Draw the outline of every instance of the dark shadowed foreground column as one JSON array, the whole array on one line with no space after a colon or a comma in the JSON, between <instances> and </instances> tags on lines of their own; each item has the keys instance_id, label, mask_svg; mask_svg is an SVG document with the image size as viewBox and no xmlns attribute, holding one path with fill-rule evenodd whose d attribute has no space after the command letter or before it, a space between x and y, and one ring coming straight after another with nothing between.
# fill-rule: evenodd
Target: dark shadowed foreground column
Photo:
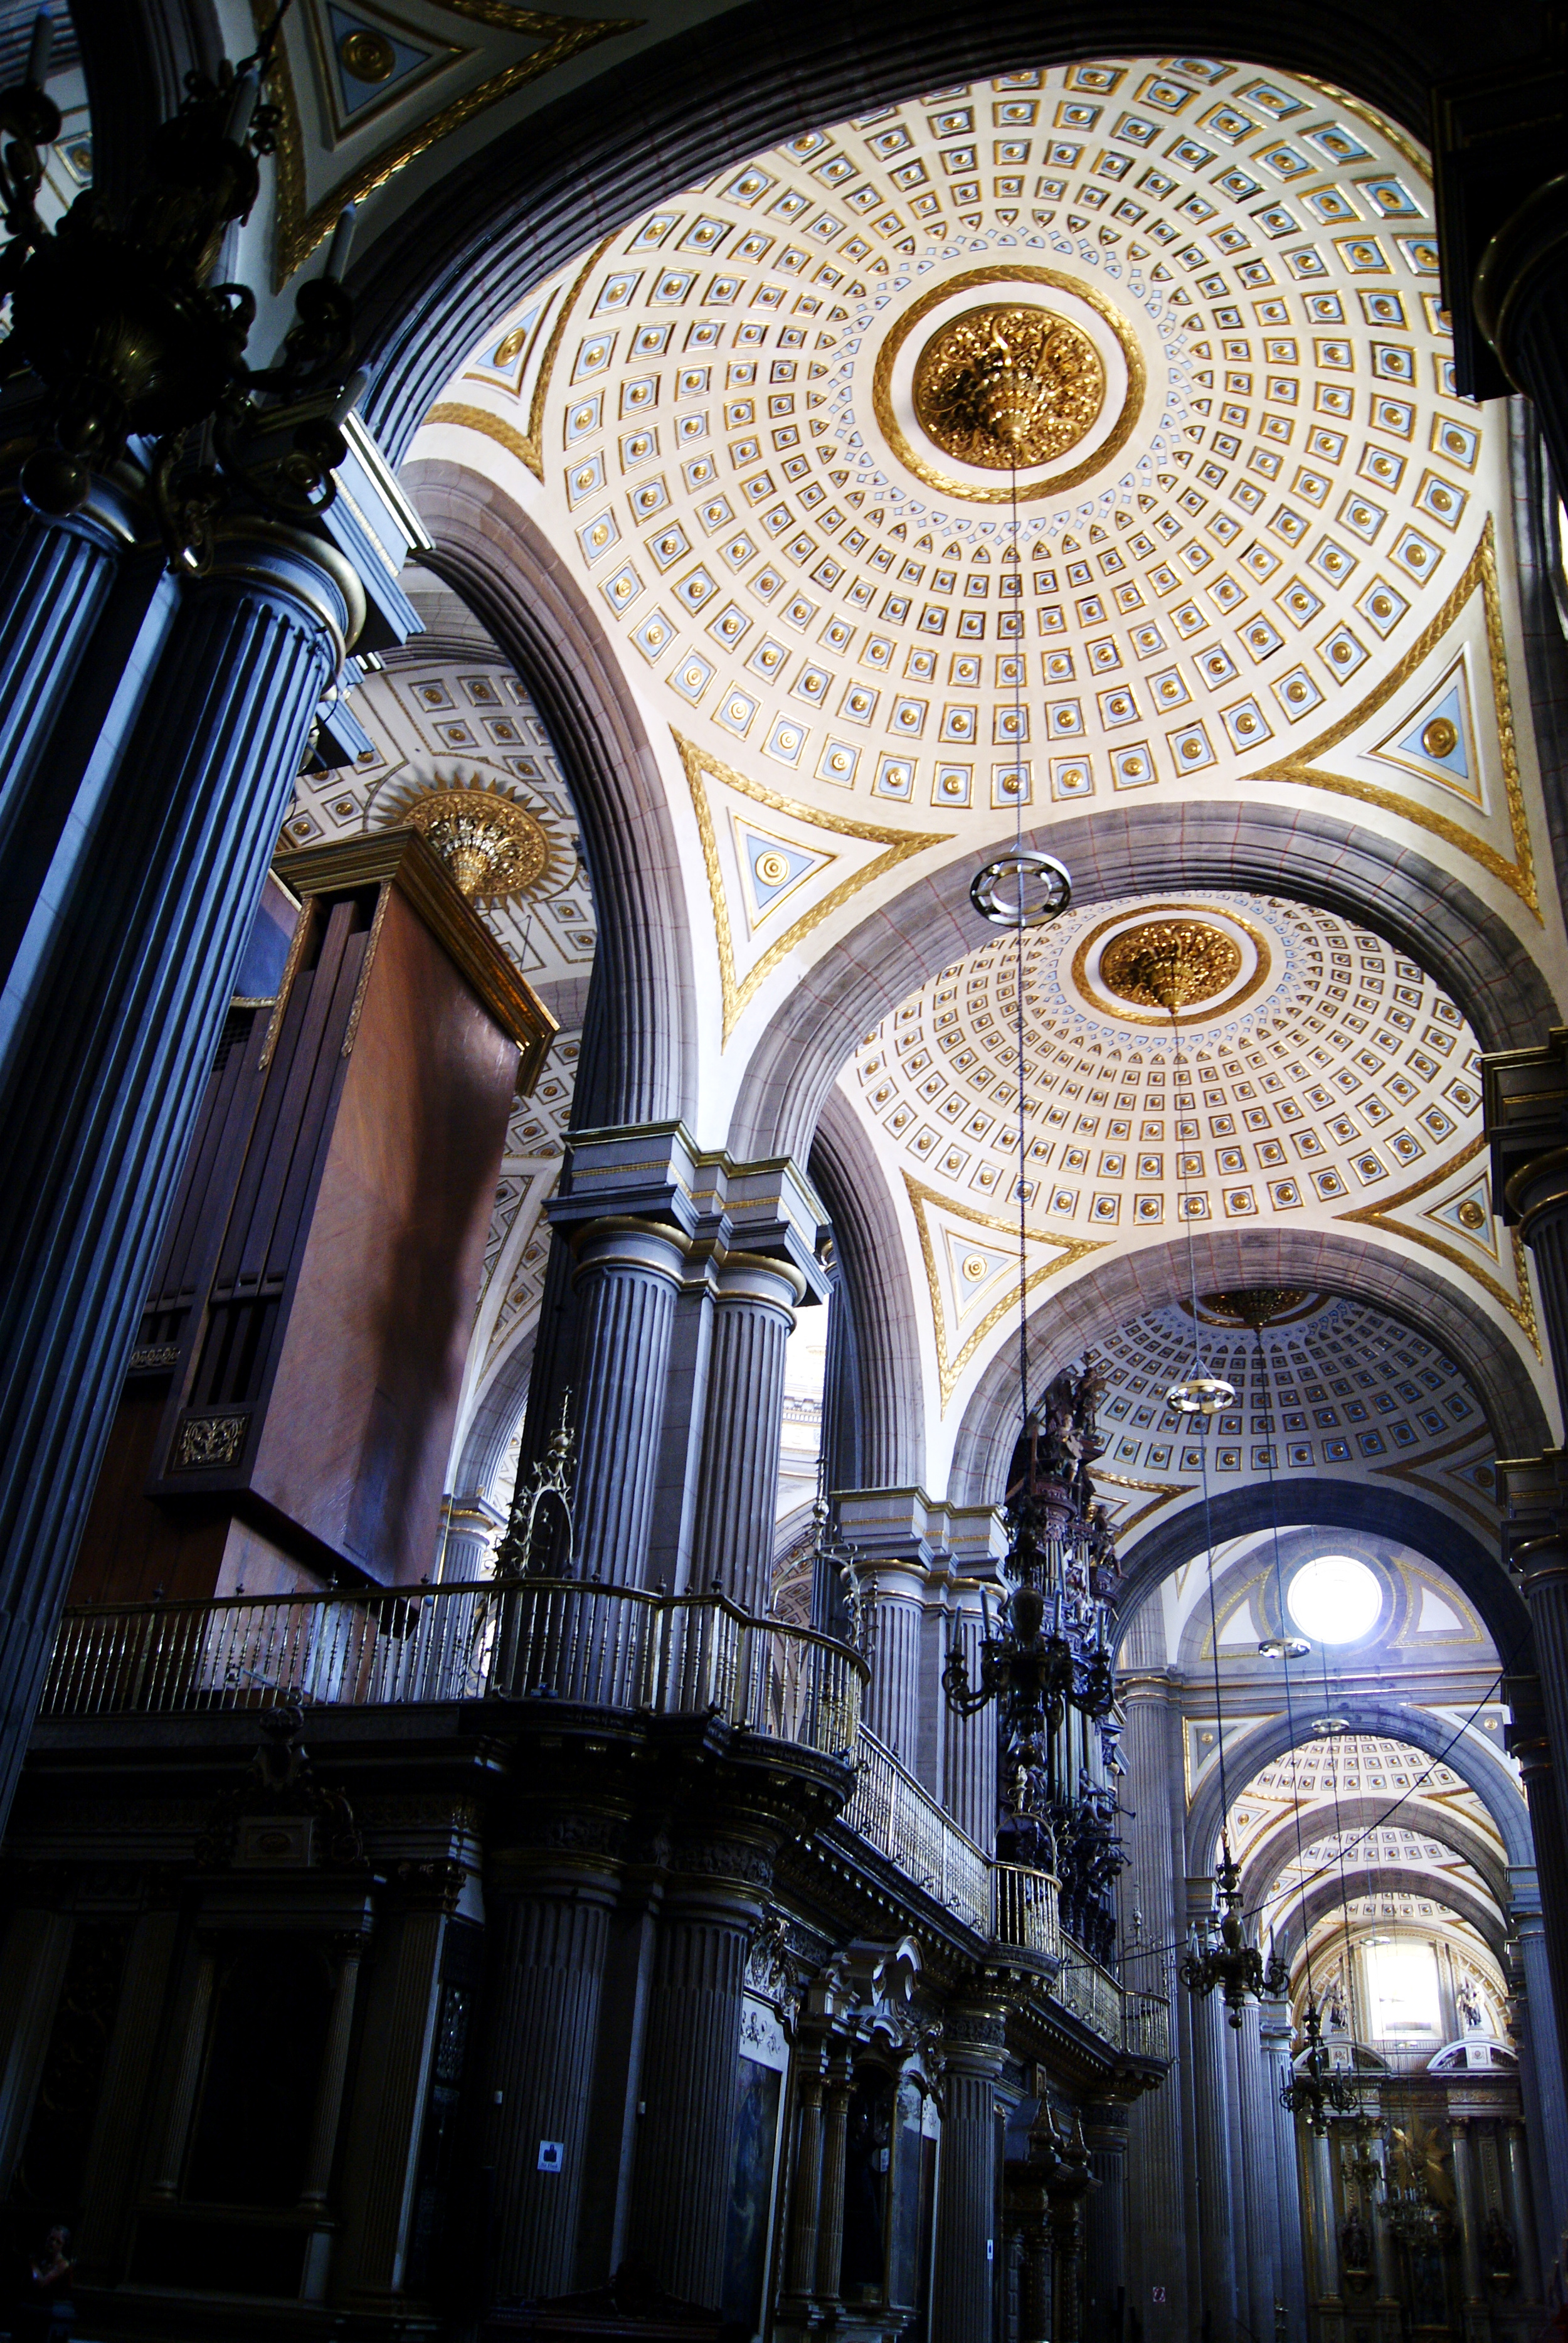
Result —
<instances>
[{"instance_id":1,"label":"dark shadowed foreground column","mask_svg":"<svg viewBox=\"0 0 1568 2343\"><path fill-rule=\"evenodd\" d=\"M733 1252L724 1262L717 1276L700 1484L692 1558L692 1584L704 1590L717 1583L741 1608L757 1614L767 1611L774 1529L787 1340L807 1282L788 1262Z\"/></svg>"},{"instance_id":2,"label":"dark shadowed foreground column","mask_svg":"<svg viewBox=\"0 0 1568 2343\"><path fill-rule=\"evenodd\" d=\"M771 1859L762 1848L739 1836L723 1840L695 1840L672 1854L673 1879L665 1899L648 1995L628 2257L651 2269L660 2288L682 2302L717 2309L722 2297L741 2013L748 1946L771 1875Z\"/></svg>"},{"instance_id":3,"label":"dark shadowed foreground column","mask_svg":"<svg viewBox=\"0 0 1568 2343\"><path fill-rule=\"evenodd\" d=\"M363 597L349 564L326 544L257 522L223 536L208 578L185 588L133 726L84 820L86 833L21 997L13 990L8 1050L0 1074L0 1788L7 1797L38 1696L57 1613L175 1179L183 1160L250 922L317 705L363 616Z\"/></svg>"},{"instance_id":4,"label":"dark shadowed foreground column","mask_svg":"<svg viewBox=\"0 0 1568 2343\"><path fill-rule=\"evenodd\" d=\"M932 2314L932 2343L987 2343L992 2332L997 2193L995 2089L1004 2059L1005 2034L1001 2015L987 2004L950 2010L945 2036L944 2098L940 2158Z\"/></svg>"}]
</instances>

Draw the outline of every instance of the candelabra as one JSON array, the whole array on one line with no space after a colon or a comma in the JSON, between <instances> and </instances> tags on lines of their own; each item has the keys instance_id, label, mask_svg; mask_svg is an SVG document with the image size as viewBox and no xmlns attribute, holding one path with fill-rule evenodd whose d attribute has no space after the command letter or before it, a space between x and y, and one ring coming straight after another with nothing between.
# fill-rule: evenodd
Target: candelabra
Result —
<instances>
[{"instance_id":1,"label":"candelabra","mask_svg":"<svg viewBox=\"0 0 1568 2343\"><path fill-rule=\"evenodd\" d=\"M1315 1999L1309 1999L1303 2017L1304 2046L1280 2088L1281 2104L1289 2111L1303 2116L1313 2133L1325 2136L1330 2114L1360 2114L1360 2097L1353 2081L1333 2066L1332 2054L1322 2039L1320 2013Z\"/></svg>"},{"instance_id":2,"label":"candelabra","mask_svg":"<svg viewBox=\"0 0 1568 2343\"><path fill-rule=\"evenodd\" d=\"M1221 1908L1201 1933L1194 1928L1189 1951L1181 1965L1182 1982L1196 1995L1204 1998L1218 1986L1226 2007L1228 2025L1239 2029L1244 2007L1265 1992L1275 1996L1288 1988L1288 1971L1273 1954L1266 1966L1258 1946L1248 1939L1238 1869L1227 1847L1214 1876Z\"/></svg>"},{"instance_id":3,"label":"candelabra","mask_svg":"<svg viewBox=\"0 0 1568 2343\"><path fill-rule=\"evenodd\" d=\"M61 116L44 87L48 55L47 16L35 28L25 82L0 95L0 214L10 239L0 252L0 297L11 300L11 332L0 350L0 382L29 372L44 388L42 424L21 473L22 493L37 512L62 518L83 507L94 472L110 471L133 447L142 458L168 558L183 572L198 575L210 562L214 523L237 505L296 526L323 513L336 494L335 470L348 452L341 428L365 381L354 369L353 309L341 282L352 232L352 207L339 218L323 275L297 287L294 322L273 365L253 367L245 355L257 305L249 287L213 280L229 226L248 217L260 186L257 158L272 151L280 115L260 98L283 11L279 9L256 51L235 68L226 59L216 76L188 74L186 100L153 136L142 186L118 219L91 189L79 196L52 230L38 215L44 150L60 136Z\"/></svg>"}]
</instances>

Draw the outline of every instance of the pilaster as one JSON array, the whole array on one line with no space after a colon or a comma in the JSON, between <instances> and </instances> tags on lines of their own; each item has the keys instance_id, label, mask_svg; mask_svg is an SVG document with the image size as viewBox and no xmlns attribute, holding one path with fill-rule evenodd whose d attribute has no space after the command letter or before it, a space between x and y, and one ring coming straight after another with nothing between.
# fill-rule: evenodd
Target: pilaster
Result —
<instances>
[{"instance_id":1,"label":"pilaster","mask_svg":"<svg viewBox=\"0 0 1568 2343\"><path fill-rule=\"evenodd\" d=\"M944 2098L939 2174L931 2328L932 2343L973 2343L993 2332L997 2198L995 2093L1005 2056L1005 2026L999 2008L990 2002L960 2005L948 2012L944 2046Z\"/></svg>"}]
</instances>

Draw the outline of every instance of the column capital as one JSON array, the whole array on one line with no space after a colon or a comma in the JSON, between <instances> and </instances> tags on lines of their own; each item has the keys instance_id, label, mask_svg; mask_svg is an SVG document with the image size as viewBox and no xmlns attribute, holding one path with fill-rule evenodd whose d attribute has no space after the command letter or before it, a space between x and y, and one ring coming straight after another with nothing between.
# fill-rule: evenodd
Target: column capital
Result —
<instances>
[{"instance_id":1,"label":"column capital","mask_svg":"<svg viewBox=\"0 0 1568 2343\"><path fill-rule=\"evenodd\" d=\"M806 1174L789 1157L739 1164L724 1151L702 1151L680 1121L618 1127L568 1133L559 1190L547 1209L552 1224L566 1229L614 1213L669 1223L680 1235L707 1251L722 1276L727 1262L747 1255L787 1265L799 1279L802 1302L825 1301L829 1281L817 1255L828 1217Z\"/></svg>"},{"instance_id":2,"label":"column capital","mask_svg":"<svg viewBox=\"0 0 1568 2343\"><path fill-rule=\"evenodd\" d=\"M962 1573L987 1572L1004 1554L1007 1542L997 1508L987 1506L957 1507L931 1498L919 1486L832 1492L843 1534L867 1562L875 1564L905 1563L925 1571L947 1564Z\"/></svg>"},{"instance_id":3,"label":"column capital","mask_svg":"<svg viewBox=\"0 0 1568 2343\"><path fill-rule=\"evenodd\" d=\"M1509 328L1511 299L1531 277L1538 258L1538 198L1560 173L1568 134L1568 76L1560 55L1543 53L1452 81L1434 93L1434 171L1444 299L1453 317L1457 387L1462 396L1483 398L1500 396L1516 384Z\"/></svg>"}]
</instances>

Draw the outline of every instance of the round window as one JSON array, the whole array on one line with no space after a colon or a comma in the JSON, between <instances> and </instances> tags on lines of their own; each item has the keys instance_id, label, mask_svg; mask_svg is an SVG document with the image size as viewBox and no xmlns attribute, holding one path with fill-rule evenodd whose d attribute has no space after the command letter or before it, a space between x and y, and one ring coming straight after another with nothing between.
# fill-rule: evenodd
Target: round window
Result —
<instances>
[{"instance_id":1,"label":"round window","mask_svg":"<svg viewBox=\"0 0 1568 2343\"><path fill-rule=\"evenodd\" d=\"M1375 1625L1382 1606L1382 1590L1377 1575L1363 1563L1349 1555L1322 1555L1303 1564L1292 1578L1287 1588L1287 1606L1293 1623L1310 1638L1329 1645L1348 1644L1363 1639Z\"/></svg>"}]
</instances>

